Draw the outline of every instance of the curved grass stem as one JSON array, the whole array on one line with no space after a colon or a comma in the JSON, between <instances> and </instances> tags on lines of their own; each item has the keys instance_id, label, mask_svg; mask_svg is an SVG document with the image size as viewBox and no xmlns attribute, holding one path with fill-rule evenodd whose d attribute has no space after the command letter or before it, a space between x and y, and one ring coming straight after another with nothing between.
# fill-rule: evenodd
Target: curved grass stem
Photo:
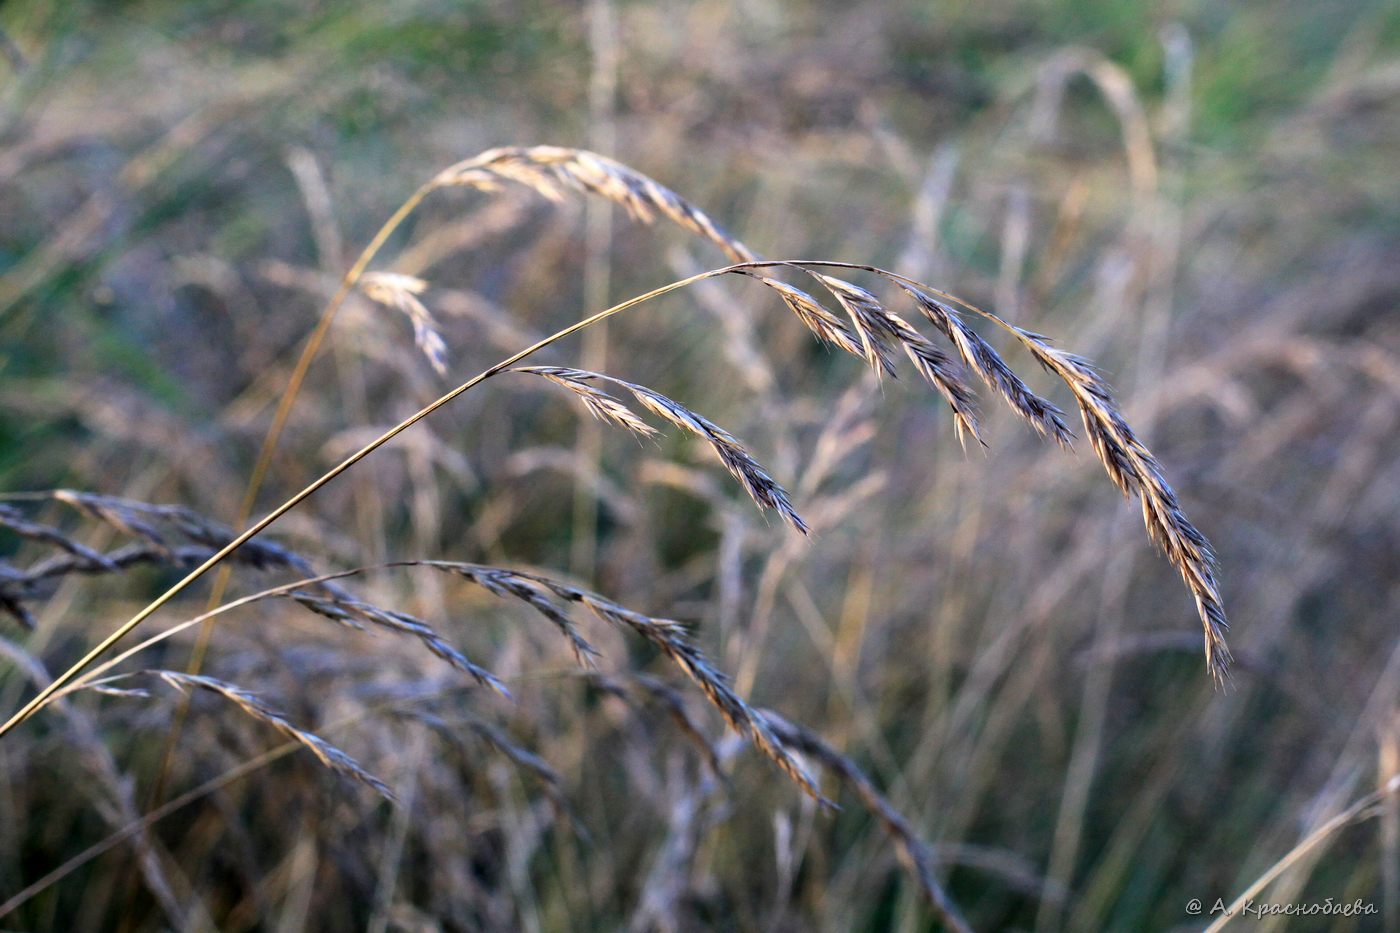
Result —
<instances>
[{"instance_id":1,"label":"curved grass stem","mask_svg":"<svg viewBox=\"0 0 1400 933\"><path fill-rule=\"evenodd\" d=\"M795 260L750 260L703 272L670 283L620 303L581 320L512 355L461 384L363 446L237 536L103 640L35 696L0 727L1 737L51 702L55 695L93 664L104 653L181 592L274 522L387 442L485 380L504 371L533 354L573 334L638 305L706 279L761 268L785 267L799 269L815 267L866 271L941 296L991 320L1025 340L1032 338L996 315L921 283L870 265L838 262ZM1190 572L1201 573L1199 568L1174 557L1201 605L1203 591L1214 599L1214 579L1192 580ZM1138 449L1124 451L1123 457L1136 457L1155 471L1156 464L1134 438L1128 438ZM1229 655L1221 640L1220 668L1212 672L1222 675ZM1193 528L1189 529L1208 554L1208 546ZM1210 659L1209 627L1206 653ZM1223 609L1219 618L1223 629ZM1203 617L1210 621L1203 608Z\"/></svg>"},{"instance_id":2,"label":"curved grass stem","mask_svg":"<svg viewBox=\"0 0 1400 933\"><path fill-rule=\"evenodd\" d=\"M314 328L305 343L280 398L271 423L265 435L231 527L241 528L249 521L291 412L312 363L318 354L342 305L387 241L438 185L434 178L420 186L384 223L344 275L337 289L323 309ZM207 621L200 628L186 666L186 673L198 674L203 668L216 625L212 611L222 602L231 578L231 566L223 565L215 580L206 604ZM187 694L178 705L174 714L151 795L151 806L158 805L164 795L165 785L189 708L189 698Z\"/></svg>"},{"instance_id":3,"label":"curved grass stem","mask_svg":"<svg viewBox=\"0 0 1400 933\"><path fill-rule=\"evenodd\" d=\"M752 264L741 264L698 274L666 285L597 313L563 329L512 355L463 383L383 433L306 486L236 537L102 640L78 661L57 677L0 726L1 737L50 703L54 696L116 644L172 599L225 560L229 555L360 461L406 430L477 385L538 351L611 316L697 281L728 273Z\"/></svg>"}]
</instances>

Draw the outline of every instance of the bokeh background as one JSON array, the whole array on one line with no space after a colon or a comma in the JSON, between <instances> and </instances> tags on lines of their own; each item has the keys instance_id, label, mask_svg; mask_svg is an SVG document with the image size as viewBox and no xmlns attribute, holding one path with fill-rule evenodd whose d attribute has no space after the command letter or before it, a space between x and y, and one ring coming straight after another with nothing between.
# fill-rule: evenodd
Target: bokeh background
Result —
<instances>
[{"instance_id":1,"label":"bokeh background","mask_svg":"<svg viewBox=\"0 0 1400 933\"><path fill-rule=\"evenodd\" d=\"M945 407L910 378L876 383L854 359L826 352L759 286L726 280L666 297L547 352L545 362L597 367L676 397L735 433L792 493L817 532L805 541L754 512L704 448L673 436L645 445L591 422L573 400L522 381L495 380L414 429L278 524L274 537L329 570L400 558L440 558L542 568L641 610L682 620L750 699L810 728L862 767L929 846L950 896L976 929L1164 929L1199 926L1185 905L1232 898L1313 832L1400 770L1400 170L1400 9L1382 2L783 2L771 0L7 2L0 26L0 491L70 488L188 507L231 522L274 406L318 310L361 245L417 186L447 165L494 145L548 143L603 151L679 191L765 256L877 263L961 295L1098 362L1219 557L1238 666L1231 690L1211 686L1191 598L1088 451L1059 452L985 400L987 450L959 448ZM521 610L426 570L377 573L355 585L364 598L422 616L511 685L513 703L468 684L413 643L337 629L281 604L243 612L219 627L206 669L275 705L344 747L401 794L397 809L295 755L230 780L72 870L0 921L14 929L940 929L877 819L828 774L840 813L822 813L761 756L723 739L722 723L675 670L642 646L598 628L601 677L581 675L561 640ZM605 305L725 260L666 222L644 227L607 204L507 189L434 193L373 265L420 277L449 344L449 382L423 363L404 317L354 298L310 374L259 502L267 509L378 432L504 355ZM228 772L281 740L228 705L196 701L169 761L164 752L180 696L155 685L148 697L83 695L0 739L0 901L151 809ZM1400 922L1400 813L1393 793L1308 849L1259 900L1367 902L1379 914L1260 922L1260 928L1366 930ZM34 632L1 620L0 694L7 715L31 688L16 657L59 670L178 575L140 567L117 577L64 576L37 600ZM96 549L119 545L120 533L53 502L27 511ZM30 565L47 549L0 531L5 567ZM179 637L136 666L182 668L192 639ZM723 779L674 717L682 709L718 751ZM1069 399L1008 346L1012 365L1066 407ZM207 586L153 623L156 628L199 611ZM239 569L235 593L286 578ZM382 705L433 690L412 716Z\"/></svg>"}]
</instances>

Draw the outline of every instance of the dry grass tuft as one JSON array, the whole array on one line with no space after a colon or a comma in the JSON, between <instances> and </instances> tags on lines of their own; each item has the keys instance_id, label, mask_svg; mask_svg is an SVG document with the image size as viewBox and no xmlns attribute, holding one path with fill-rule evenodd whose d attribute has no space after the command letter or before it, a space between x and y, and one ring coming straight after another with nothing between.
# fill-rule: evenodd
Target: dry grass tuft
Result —
<instances>
[{"instance_id":1,"label":"dry grass tuft","mask_svg":"<svg viewBox=\"0 0 1400 933\"><path fill-rule=\"evenodd\" d=\"M487 379L505 372L534 376L567 390L595 417L646 438L658 433L646 413L704 442L760 509L774 512L804 536L811 531L785 490L733 434L659 391L592 369L518 364L532 354L651 299L707 280L736 275L755 279L782 301L818 340L855 356L880 377L898 375L900 352L947 405L960 443L983 442L969 371L1042 437L1068 448L1073 436L1059 408L1035 392L964 318L978 315L1005 330L1070 391L1095 453L1122 494L1140 498L1148 533L1186 580L1204 625L1206 665L1218 683L1227 680L1231 657L1223 636L1227 626L1209 543L1184 514L1157 460L1124 420L1106 383L1086 359L1055 348L1049 340L915 280L872 266L835 262L762 260L674 191L620 163L584 150L542 146L495 148L442 171L404 204L354 266L324 315L283 399L245 500L250 508L286 414L337 304L352 289L410 319L416 345L439 374L447 372L447 345L421 296L429 283L411 275L364 271L384 240L430 190L455 186L489 191L513 181L557 201L569 191L597 195L645 222L660 214L722 249L735 264L689 276L589 316L487 368L360 448L252 526L239 534L186 508L63 490L12 497L16 501L59 503L132 541L108 552L90 548L59 527L38 521L14 503L0 503L0 526L32 544L56 551L25 567L0 562L0 609L29 626L34 621L25 604L43 594L42 584L74 574L113 574L144 563L194 569L54 681L35 676L41 692L0 730L0 735L50 703L83 688L134 698L139 692L111 686L133 672L95 679L133 654L228 608L270 598L286 599L340 625L407 636L477 684L510 698L505 679L473 661L418 616L380 606L352 594L336 582L364 570L315 576L308 559L256 535L387 442ZM813 731L749 703L746 673L738 690L679 621L635 611L594 592L535 572L447 560L397 560L381 566L431 568L528 607L551 623L564 638L590 684L637 707L639 695L663 705L716 779L723 779L723 757L676 688L648 675L613 677L592 670L599 652L582 633L580 606L606 626L644 641L685 675L726 722L822 807L834 807L806 766L808 758L833 771L879 822L920 891L948 929L971 929L938 880L933 851L861 768ZM209 569L227 559L308 577L212 608L84 675L101 654ZM308 750L324 765L394 801L389 786L324 738L296 726L252 693L223 678L165 670L148 671L183 693L198 689L218 695ZM507 730L469 714L397 710L398 715L454 742L465 729L539 781L558 812L569 813L563 779L547 761L515 742ZM935 331L928 337L870 290L835 274L862 273L900 290ZM723 522L728 616L746 555L740 522ZM811 513L818 527L829 527L879 484L866 483L819 500ZM767 563L753 627L760 642L790 548ZM829 449L796 489L815 495L838 456ZM814 279L839 313L808 292L772 276L785 272ZM796 611L820 618L814 599Z\"/></svg>"}]
</instances>

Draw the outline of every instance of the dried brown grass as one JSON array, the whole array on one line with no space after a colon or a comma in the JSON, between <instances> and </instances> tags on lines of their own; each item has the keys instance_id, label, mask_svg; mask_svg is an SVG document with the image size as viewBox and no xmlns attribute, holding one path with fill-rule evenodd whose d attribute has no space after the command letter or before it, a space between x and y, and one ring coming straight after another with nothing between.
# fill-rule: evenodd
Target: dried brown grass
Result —
<instances>
[{"instance_id":1,"label":"dried brown grass","mask_svg":"<svg viewBox=\"0 0 1400 933\"><path fill-rule=\"evenodd\" d=\"M900 351L948 407L959 439L982 442L974 394L962 370L969 371L1040 435L1067 447L1072 436L1057 407L1036 393L964 319L965 313L980 316L1007 332L1069 390L1097 456L1122 494L1139 498L1148 532L1181 573L1196 601L1204 628L1208 670L1223 683L1231 660L1222 635L1226 624L1209 545L1184 514L1156 459L1124 420L1105 382L1085 359L1055 348L1047 339L923 283L871 266L834 262L761 260L687 201L643 174L591 152L553 147L508 147L464 161L435 176L385 227L391 230L429 191L447 186L494 190L503 180L522 184L552 200L573 189L619 204L640 221L659 214L723 250L735 264L695 274L609 308L530 346L455 388L365 446L240 535L184 509L66 491L33 496L64 503L138 543L113 552L99 552L7 505L0 513L0 524L23 537L65 552L21 571L8 571L0 601L7 610L28 623L23 604L40 581L73 573L112 573L146 561L195 569L46 687L2 728L4 733L75 688L109 686L115 678L92 679L111 665L88 670L98 657L201 575L235 555L251 565L310 572L309 563L288 550L253 539L281 516L394 437L492 376L509 371L541 377L570 391L593 415L644 437L657 432L629 407L597 386L602 382L623 390L648 413L703 441L759 507L776 512L797 531L810 531L787 493L732 434L661 392L605 373L562 366L516 366L521 360L605 319L680 288L730 274L755 279L778 297L819 340L862 359L877 374L895 376ZM396 562L393 566L424 566L447 572L496 594L525 602L557 626L581 664L598 654L565 607L578 604L609 626L640 638L680 669L724 719L820 804L830 804L802 761L805 755L834 770L883 825L932 908L951 929L968 929L936 878L929 849L862 770L811 731L751 706L698 646L682 623L633 611L588 590L532 573L481 565L426 560ZM419 618L359 599L321 577L258 594L288 597L310 611L345 625L389 630L415 639L441 660L498 693L509 695L503 680L470 660ZM322 764L391 798L388 786L344 752L289 720L249 691L213 676L164 670L155 672L170 685L218 693L251 717L306 747ZM417 346L440 374L446 370L446 343L420 296L428 285L418 277L364 271L384 239L380 236L343 283L410 318ZM950 345L943 350L868 289L835 275L835 271L864 273L897 287ZM469 723L490 744L557 790L555 770L486 723ZM806 292L767 273L802 273L829 294L840 315ZM700 735L680 700L668 691L641 681L670 707L686 734ZM304 370L300 364L268 442L272 447ZM441 730L447 723L428 716L419 720ZM172 629L169 633L214 616L217 610ZM191 545L170 545L171 530Z\"/></svg>"}]
</instances>

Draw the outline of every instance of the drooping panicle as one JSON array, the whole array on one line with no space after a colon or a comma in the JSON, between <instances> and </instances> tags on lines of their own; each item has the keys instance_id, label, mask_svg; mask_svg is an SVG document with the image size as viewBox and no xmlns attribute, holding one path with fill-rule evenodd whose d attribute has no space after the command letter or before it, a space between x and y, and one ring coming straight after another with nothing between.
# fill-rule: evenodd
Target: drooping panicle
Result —
<instances>
[{"instance_id":1,"label":"drooping panicle","mask_svg":"<svg viewBox=\"0 0 1400 933\"><path fill-rule=\"evenodd\" d=\"M1147 532L1181 574L1194 597L1202 624L1207 665L1213 677L1222 684L1227 679L1231 656L1224 636L1228 626L1215 574L1215 558L1208 542L1182 511L1176 493L1165 480L1161 464L1130 428L1118 408L1108 385L1086 359L1055 348L1045 336L1018 328L1013 329L1041 365L1064 381L1075 398L1089 440L1112 482L1127 496L1138 495Z\"/></svg>"}]
</instances>

